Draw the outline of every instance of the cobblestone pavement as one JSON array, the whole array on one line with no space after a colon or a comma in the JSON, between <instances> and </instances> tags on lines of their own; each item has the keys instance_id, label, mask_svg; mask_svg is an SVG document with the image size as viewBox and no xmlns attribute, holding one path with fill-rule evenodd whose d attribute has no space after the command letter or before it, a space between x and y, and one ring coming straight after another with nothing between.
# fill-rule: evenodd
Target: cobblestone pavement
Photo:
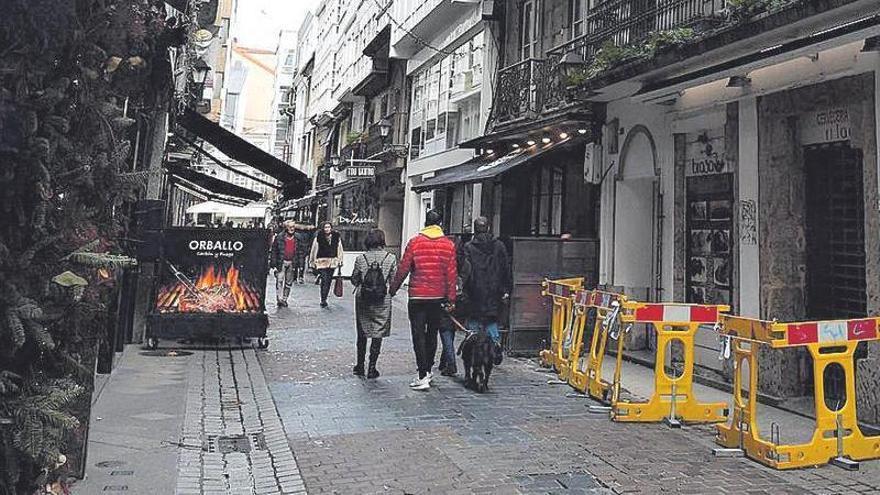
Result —
<instances>
[{"instance_id":1,"label":"cobblestone pavement","mask_svg":"<svg viewBox=\"0 0 880 495\"><path fill-rule=\"evenodd\" d=\"M428 392L413 392L406 387L415 372L404 302L400 295L395 302L392 336L386 340L378 365L383 376L373 382L350 375L354 359L354 323L351 296L333 300L327 310L318 307L317 286L295 286L288 308L270 308L270 349L258 355L309 493L504 493L568 494L657 493L838 494L879 492L880 474L874 465L854 474L831 466L785 473L767 469L748 459L712 457L713 428L700 426L674 430L661 425L628 425L610 422L606 416L588 413L589 400L566 398L568 387L548 385L550 375L536 371L533 362L508 358L492 375L489 394L480 395L464 389L459 378L438 377Z\"/></svg>"},{"instance_id":2,"label":"cobblestone pavement","mask_svg":"<svg viewBox=\"0 0 880 495\"><path fill-rule=\"evenodd\" d=\"M189 361L187 383L185 417L178 461L177 494L293 494L306 493L296 462L285 438L283 429L253 349L221 349L200 351Z\"/></svg>"}]
</instances>

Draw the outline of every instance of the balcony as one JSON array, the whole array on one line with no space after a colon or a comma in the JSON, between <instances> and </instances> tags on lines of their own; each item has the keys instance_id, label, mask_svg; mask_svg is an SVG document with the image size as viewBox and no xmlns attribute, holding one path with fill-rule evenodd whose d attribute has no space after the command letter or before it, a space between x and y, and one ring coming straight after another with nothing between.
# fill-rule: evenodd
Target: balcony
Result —
<instances>
[{"instance_id":1,"label":"balcony","mask_svg":"<svg viewBox=\"0 0 880 495\"><path fill-rule=\"evenodd\" d=\"M863 18L877 6L869 0L792 0L785 2L756 1L738 6L724 0L607 0L592 8L583 23L583 34L546 52L543 58L526 60L499 70L493 110L494 127L521 122L575 106L611 85L628 80L641 83L674 78L695 69L751 56L764 47L784 47L786 43L801 46L817 43L830 36L829 29L842 31L838 36L869 37L875 26Z\"/></svg>"},{"instance_id":2,"label":"balcony","mask_svg":"<svg viewBox=\"0 0 880 495\"><path fill-rule=\"evenodd\" d=\"M334 180L331 172L332 168L328 164L319 167L316 175L315 184L315 190L317 191L326 190L334 185Z\"/></svg>"},{"instance_id":3,"label":"balcony","mask_svg":"<svg viewBox=\"0 0 880 495\"><path fill-rule=\"evenodd\" d=\"M391 167L402 167L404 162L398 158L405 156L408 151L408 147L405 143L407 138L407 129L406 124L407 114L400 112L396 112L385 117L391 124L391 128L389 134L386 138L382 138L379 123L374 123L369 126L366 131L356 137L352 133L352 138L340 151L340 157L344 161L350 158L382 160L383 164L377 167L379 173L387 170Z\"/></svg>"}]
</instances>

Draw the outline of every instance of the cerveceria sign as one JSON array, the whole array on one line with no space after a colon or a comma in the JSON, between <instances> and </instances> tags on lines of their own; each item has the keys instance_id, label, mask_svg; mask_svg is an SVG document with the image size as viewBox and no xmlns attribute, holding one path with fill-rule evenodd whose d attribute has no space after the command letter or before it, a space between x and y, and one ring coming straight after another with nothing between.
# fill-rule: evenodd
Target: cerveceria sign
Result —
<instances>
[{"instance_id":1,"label":"cerveceria sign","mask_svg":"<svg viewBox=\"0 0 880 495\"><path fill-rule=\"evenodd\" d=\"M801 143L805 145L827 143L849 140L852 133L851 128L850 110L846 107L834 107L804 114L800 118L800 129Z\"/></svg>"}]
</instances>

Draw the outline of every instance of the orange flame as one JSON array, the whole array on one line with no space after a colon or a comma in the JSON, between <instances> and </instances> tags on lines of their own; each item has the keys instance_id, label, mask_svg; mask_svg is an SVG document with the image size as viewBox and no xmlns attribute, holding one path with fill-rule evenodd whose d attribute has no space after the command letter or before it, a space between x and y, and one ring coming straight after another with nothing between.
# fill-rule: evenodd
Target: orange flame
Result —
<instances>
[{"instance_id":1,"label":"orange flame","mask_svg":"<svg viewBox=\"0 0 880 495\"><path fill-rule=\"evenodd\" d=\"M165 286L160 290L157 299L157 309L162 312L257 312L260 308L260 298L257 291L240 278L240 270L233 265L225 270L212 264L204 268L193 284L197 293L193 294L183 283L176 281Z\"/></svg>"}]
</instances>

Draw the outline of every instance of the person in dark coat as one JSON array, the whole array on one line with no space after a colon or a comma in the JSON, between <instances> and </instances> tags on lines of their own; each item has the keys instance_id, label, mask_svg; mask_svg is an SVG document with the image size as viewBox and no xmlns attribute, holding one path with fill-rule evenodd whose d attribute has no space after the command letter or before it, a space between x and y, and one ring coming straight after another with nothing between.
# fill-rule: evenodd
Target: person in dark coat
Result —
<instances>
[{"instance_id":1,"label":"person in dark coat","mask_svg":"<svg viewBox=\"0 0 880 495\"><path fill-rule=\"evenodd\" d=\"M508 254L505 245L499 240L494 238L489 231L489 221L483 216L474 219L474 238L465 245L465 255L469 262L471 272L465 285L465 292L468 297L468 329L473 332L483 331L487 333L496 345L496 364L500 364L502 356L500 345L499 318L503 304L509 297L511 286L511 277Z\"/></svg>"},{"instance_id":2,"label":"person in dark coat","mask_svg":"<svg viewBox=\"0 0 880 495\"><path fill-rule=\"evenodd\" d=\"M313 241L314 227L301 224L297 224L294 235L296 239L296 250L294 262L294 276L300 285L304 284L304 276L311 246Z\"/></svg>"},{"instance_id":3,"label":"person in dark coat","mask_svg":"<svg viewBox=\"0 0 880 495\"><path fill-rule=\"evenodd\" d=\"M328 308L327 298L329 294L334 273L343 266L344 252L342 241L338 232L334 231L331 222L323 222L321 232L317 233L313 242L309 256L310 266L318 271L320 280L321 308Z\"/></svg>"},{"instance_id":4,"label":"person in dark coat","mask_svg":"<svg viewBox=\"0 0 880 495\"><path fill-rule=\"evenodd\" d=\"M469 279L471 268L465 252L465 243L457 236L454 241L456 245L456 263L457 267L456 290L456 300L455 309L451 316L461 321L465 321L468 314L467 296L464 286ZM439 333L441 344L441 356L438 368L443 376L455 376L457 372L455 341L456 325L447 317L440 329Z\"/></svg>"}]
</instances>

